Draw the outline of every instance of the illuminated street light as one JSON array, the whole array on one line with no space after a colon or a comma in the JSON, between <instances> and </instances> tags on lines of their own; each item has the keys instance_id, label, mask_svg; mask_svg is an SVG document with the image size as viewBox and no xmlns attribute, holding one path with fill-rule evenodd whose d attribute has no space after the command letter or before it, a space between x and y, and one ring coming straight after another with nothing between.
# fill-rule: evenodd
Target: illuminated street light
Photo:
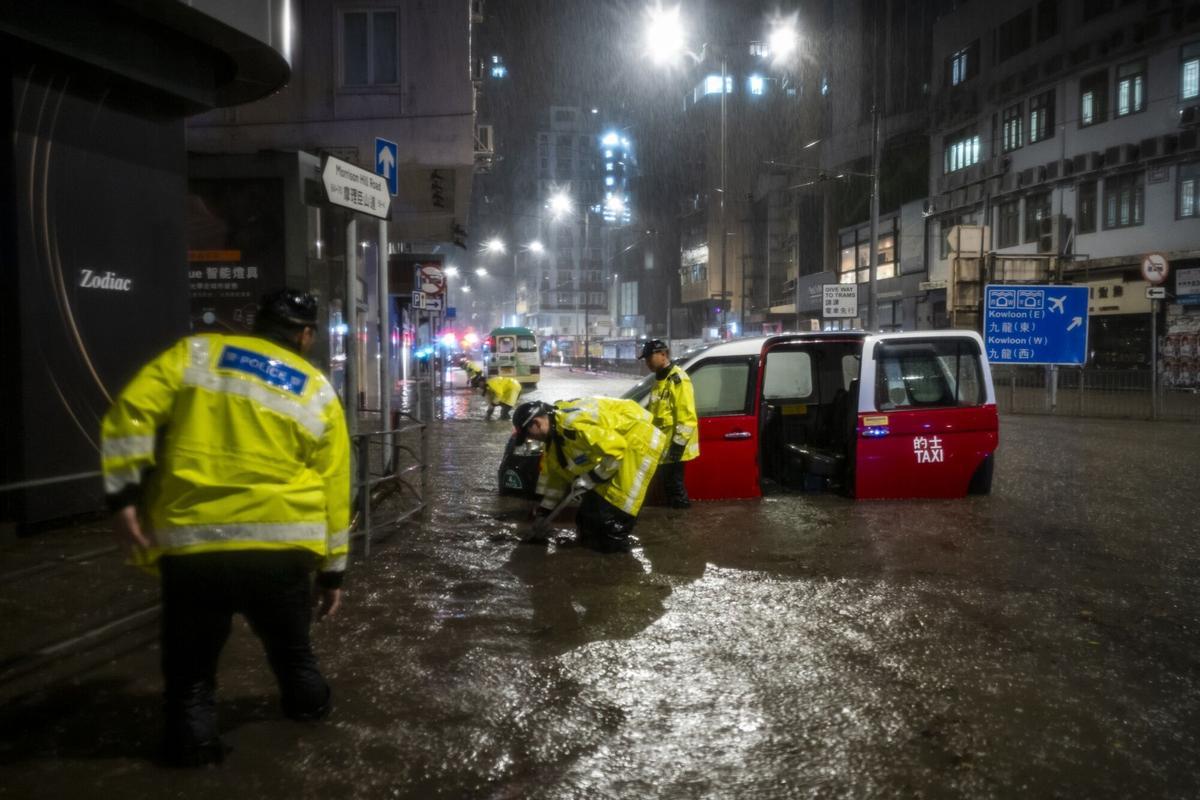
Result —
<instances>
[{"instance_id":1,"label":"illuminated street light","mask_svg":"<svg viewBox=\"0 0 1200 800\"><path fill-rule=\"evenodd\" d=\"M569 195L562 191L558 191L549 198L548 207L552 215L556 220L573 213L573 203Z\"/></svg>"},{"instance_id":2,"label":"illuminated street light","mask_svg":"<svg viewBox=\"0 0 1200 800\"><path fill-rule=\"evenodd\" d=\"M455 266L451 265L444 268L444 274L449 277L459 277L459 269Z\"/></svg>"},{"instance_id":3,"label":"illuminated street light","mask_svg":"<svg viewBox=\"0 0 1200 800\"><path fill-rule=\"evenodd\" d=\"M795 16L785 19L778 19L774 21L767 42L769 55L776 64L788 60L798 47L799 37L796 27Z\"/></svg>"},{"instance_id":4,"label":"illuminated street light","mask_svg":"<svg viewBox=\"0 0 1200 800\"><path fill-rule=\"evenodd\" d=\"M543 244L540 240L535 240L530 242L527 248L529 252L539 255L543 254L545 252L545 248Z\"/></svg>"},{"instance_id":5,"label":"illuminated street light","mask_svg":"<svg viewBox=\"0 0 1200 800\"><path fill-rule=\"evenodd\" d=\"M470 293L471 289L470 285L464 285L461 287L461 291L465 293Z\"/></svg>"},{"instance_id":6,"label":"illuminated street light","mask_svg":"<svg viewBox=\"0 0 1200 800\"><path fill-rule=\"evenodd\" d=\"M681 19L679 6L664 8L660 4L647 10L647 21L645 39L646 50L651 60L659 64L670 63L686 52L684 27Z\"/></svg>"},{"instance_id":7,"label":"illuminated street light","mask_svg":"<svg viewBox=\"0 0 1200 800\"><path fill-rule=\"evenodd\" d=\"M488 275L488 269L481 267L475 269L475 274L480 277L484 277Z\"/></svg>"},{"instance_id":8,"label":"illuminated street light","mask_svg":"<svg viewBox=\"0 0 1200 800\"><path fill-rule=\"evenodd\" d=\"M506 253L506 246L503 240L498 237L494 237L486 242L483 246L484 252L502 254Z\"/></svg>"},{"instance_id":9,"label":"illuminated street light","mask_svg":"<svg viewBox=\"0 0 1200 800\"><path fill-rule=\"evenodd\" d=\"M624 212L626 207L625 201L619 195L612 195L606 199L605 206L606 210L616 217Z\"/></svg>"}]
</instances>

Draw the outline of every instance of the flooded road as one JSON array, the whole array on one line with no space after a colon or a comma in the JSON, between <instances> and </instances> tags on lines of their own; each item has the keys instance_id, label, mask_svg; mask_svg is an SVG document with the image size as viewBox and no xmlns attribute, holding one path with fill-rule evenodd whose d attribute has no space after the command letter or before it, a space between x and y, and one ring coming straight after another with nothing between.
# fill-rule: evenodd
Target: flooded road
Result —
<instances>
[{"instance_id":1,"label":"flooded road","mask_svg":"<svg viewBox=\"0 0 1200 800\"><path fill-rule=\"evenodd\" d=\"M275 709L275 691L253 635L238 627L221 663L222 723L234 752L224 767L192 773L167 772L151 764L158 730L156 650L136 651L5 712L0 762L0 796L73 797L87 791L129 798L235 796L377 798L1193 797L1198 791L1200 696L1200 555L1194 477L1200 470L1200 428L1190 425L1005 417L993 495L952 501L856 502L832 495L783 495L759 501L696 504L689 511L644 508L632 554L602 555L571 547L516 544L529 503L495 494L496 469L510 426L482 420L483 402L462 391L447 397L431 442L433 507L425 525L406 527L353 568L344 617L316 628L318 653L337 693L330 723L307 727L283 721ZM589 394L617 394L635 380L554 371L532 397L550 400Z\"/></svg>"}]
</instances>

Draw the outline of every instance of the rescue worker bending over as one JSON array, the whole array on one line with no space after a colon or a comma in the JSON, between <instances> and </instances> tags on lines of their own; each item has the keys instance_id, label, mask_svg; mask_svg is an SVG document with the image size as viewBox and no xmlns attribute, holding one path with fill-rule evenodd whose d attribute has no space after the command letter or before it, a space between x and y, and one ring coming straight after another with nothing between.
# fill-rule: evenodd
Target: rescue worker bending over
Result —
<instances>
[{"instance_id":1,"label":"rescue worker bending over","mask_svg":"<svg viewBox=\"0 0 1200 800\"><path fill-rule=\"evenodd\" d=\"M460 364L466 373L467 377L468 385L473 386L476 379L485 377L483 366L480 362L473 361L464 357L461 361Z\"/></svg>"},{"instance_id":2,"label":"rescue worker bending over","mask_svg":"<svg viewBox=\"0 0 1200 800\"><path fill-rule=\"evenodd\" d=\"M496 407L500 406L500 420L509 420L512 410L517 404L521 390L521 384L515 379L508 377L494 377L485 380L481 375L472 380L472 386L479 389L483 397L487 398L489 406L484 419L490 420Z\"/></svg>"},{"instance_id":3,"label":"rescue worker bending over","mask_svg":"<svg viewBox=\"0 0 1200 800\"><path fill-rule=\"evenodd\" d=\"M699 456L698 420L692 383L686 371L672 362L667 344L660 339L646 341L640 356L655 375L656 382L649 396L648 409L655 425L671 439L661 469L669 505L673 508L688 508L690 504L685 485L685 463Z\"/></svg>"},{"instance_id":4,"label":"rescue worker bending over","mask_svg":"<svg viewBox=\"0 0 1200 800\"><path fill-rule=\"evenodd\" d=\"M552 405L537 401L520 404L513 417L518 445L528 437L545 443L538 486L542 499L536 513L548 514L573 488L585 491L576 518L580 542L602 552L628 551L629 540L649 484L668 442L666 436L653 426L650 414L634 401L599 397L562 401Z\"/></svg>"},{"instance_id":5,"label":"rescue worker bending over","mask_svg":"<svg viewBox=\"0 0 1200 800\"><path fill-rule=\"evenodd\" d=\"M333 616L339 609L348 551L350 491L349 441L342 405L326 378L302 357L312 348L318 328L317 301L309 294L284 290L263 297L254 335L204 334L186 337L142 368L116 399L102 421L102 467L108 504L115 513L113 529L134 563L162 575L161 662L165 686L165 757L181 767L221 761L226 753L218 734L215 697L217 660L230 631L232 614L243 613L262 642L281 691L283 713L296 720L322 719L331 709L331 690L321 674L310 644L313 569L318 571L321 616Z\"/></svg>"}]
</instances>

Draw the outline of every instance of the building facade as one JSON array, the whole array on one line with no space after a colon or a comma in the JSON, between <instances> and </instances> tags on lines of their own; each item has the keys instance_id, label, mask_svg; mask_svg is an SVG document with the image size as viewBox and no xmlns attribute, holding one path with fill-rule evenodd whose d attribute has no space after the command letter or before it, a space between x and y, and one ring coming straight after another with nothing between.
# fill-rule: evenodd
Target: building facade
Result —
<instances>
[{"instance_id":1,"label":"building facade","mask_svg":"<svg viewBox=\"0 0 1200 800\"><path fill-rule=\"evenodd\" d=\"M981 280L1006 280L1008 264L1034 264L1020 273L1029 278L1087 284L1091 290L1090 363L1114 368L1147 367L1150 362L1150 304L1140 266L1145 254L1162 253L1175 273L1200 267L1200 207L1196 191L1200 167L1200 15L1195 6L1152 0L1124 3L1107 0L1042 0L1011 6L964 6L940 19L935 32L935 92L930 161L930 196L936 224L930 227L931 270L937 278L950 278L952 261L945 234L960 223L985 226ZM1159 330L1187 327L1190 307L1168 301ZM976 299L950 296L951 311Z\"/></svg>"}]
</instances>

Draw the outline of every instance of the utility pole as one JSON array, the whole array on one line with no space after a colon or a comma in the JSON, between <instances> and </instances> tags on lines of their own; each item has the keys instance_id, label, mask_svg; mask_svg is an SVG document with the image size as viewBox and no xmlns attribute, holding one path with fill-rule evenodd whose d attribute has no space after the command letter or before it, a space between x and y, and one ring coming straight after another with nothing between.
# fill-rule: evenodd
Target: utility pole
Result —
<instances>
[{"instance_id":1,"label":"utility pole","mask_svg":"<svg viewBox=\"0 0 1200 800\"><path fill-rule=\"evenodd\" d=\"M727 57L722 48L721 73L720 140L720 165L721 175L720 198L720 239L721 261L721 338L728 336L728 315L729 295L727 287L727 251L726 206L727 172L726 153L727 109Z\"/></svg>"}]
</instances>

